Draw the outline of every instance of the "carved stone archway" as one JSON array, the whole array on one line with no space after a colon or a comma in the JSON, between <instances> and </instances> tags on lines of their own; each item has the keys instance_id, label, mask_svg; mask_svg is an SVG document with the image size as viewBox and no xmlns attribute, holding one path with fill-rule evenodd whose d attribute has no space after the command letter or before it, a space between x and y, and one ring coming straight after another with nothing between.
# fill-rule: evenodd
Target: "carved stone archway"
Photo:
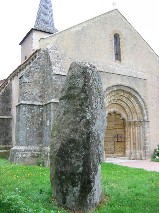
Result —
<instances>
[{"instance_id":1,"label":"carved stone archway","mask_svg":"<svg viewBox=\"0 0 159 213\"><path fill-rule=\"evenodd\" d=\"M138 93L133 89L132 88L121 85L114 85L116 86L109 87L106 91L106 99L105 97L106 108L107 114L116 112L116 113L121 115L121 116L125 121L125 156L129 159L146 159L149 155L149 127L148 114L146 105L144 101Z\"/></svg>"}]
</instances>

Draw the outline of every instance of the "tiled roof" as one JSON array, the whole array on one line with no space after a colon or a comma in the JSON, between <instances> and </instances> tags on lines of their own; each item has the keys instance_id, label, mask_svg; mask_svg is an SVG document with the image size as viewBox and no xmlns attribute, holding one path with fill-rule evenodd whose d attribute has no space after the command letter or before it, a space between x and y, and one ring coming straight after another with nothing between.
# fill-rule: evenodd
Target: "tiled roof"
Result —
<instances>
[{"instance_id":1,"label":"tiled roof","mask_svg":"<svg viewBox=\"0 0 159 213\"><path fill-rule=\"evenodd\" d=\"M50 33L54 33L58 31L57 30L54 25L53 12L52 8L52 4L51 0L40 0L39 7L37 14L36 20L35 22L34 29L35 29L46 32Z\"/></svg>"}]
</instances>

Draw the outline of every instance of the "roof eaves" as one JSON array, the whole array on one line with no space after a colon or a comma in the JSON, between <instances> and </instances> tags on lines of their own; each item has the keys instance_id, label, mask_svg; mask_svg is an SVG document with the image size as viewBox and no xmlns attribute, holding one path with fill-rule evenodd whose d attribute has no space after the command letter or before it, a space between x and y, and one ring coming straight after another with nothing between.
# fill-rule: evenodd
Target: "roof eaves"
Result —
<instances>
[{"instance_id":1,"label":"roof eaves","mask_svg":"<svg viewBox=\"0 0 159 213\"><path fill-rule=\"evenodd\" d=\"M5 87L10 81L14 76L18 75L19 72L30 63L30 61L34 60L34 58L36 58L37 53L41 50L39 49L35 50L32 54L31 56L30 54L30 57L17 67L4 81L0 86L0 91L1 93L2 89L6 88Z\"/></svg>"},{"instance_id":2,"label":"roof eaves","mask_svg":"<svg viewBox=\"0 0 159 213\"><path fill-rule=\"evenodd\" d=\"M19 44L20 46L22 44L29 35L31 32L35 30L36 31L38 31L50 34L52 34L50 35L54 34L46 31L39 30L35 28L31 28L30 30L24 37Z\"/></svg>"}]
</instances>

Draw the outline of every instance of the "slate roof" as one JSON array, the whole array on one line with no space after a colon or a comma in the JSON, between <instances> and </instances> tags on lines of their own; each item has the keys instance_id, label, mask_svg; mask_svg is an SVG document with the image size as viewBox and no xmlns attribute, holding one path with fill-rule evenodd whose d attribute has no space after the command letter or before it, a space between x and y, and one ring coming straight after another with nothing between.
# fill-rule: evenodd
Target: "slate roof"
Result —
<instances>
[{"instance_id":1,"label":"slate roof","mask_svg":"<svg viewBox=\"0 0 159 213\"><path fill-rule=\"evenodd\" d=\"M45 32L52 33L52 34L56 32L57 32L57 30L54 25L53 13L52 4L51 0L40 0L39 6L37 14L35 23L34 28L34 29L39 30Z\"/></svg>"}]
</instances>

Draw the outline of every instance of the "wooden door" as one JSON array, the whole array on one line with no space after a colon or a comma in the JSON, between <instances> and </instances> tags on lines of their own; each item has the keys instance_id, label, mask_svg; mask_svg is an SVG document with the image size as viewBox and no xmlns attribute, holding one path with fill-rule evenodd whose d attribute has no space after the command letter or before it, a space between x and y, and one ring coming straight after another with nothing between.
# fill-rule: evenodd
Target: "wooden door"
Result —
<instances>
[{"instance_id":1,"label":"wooden door","mask_svg":"<svg viewBox=\"0 0 159 213\"><path fill-rule=\"evenodd\" d=\"M115 113L109 113L107 116L107 126L105 136L104 146L105 152L106 157L121 157L125 156L125 122L123 118L122 120L120 114L118 114L114 112Z\"/></svg>"}]
</instances>

